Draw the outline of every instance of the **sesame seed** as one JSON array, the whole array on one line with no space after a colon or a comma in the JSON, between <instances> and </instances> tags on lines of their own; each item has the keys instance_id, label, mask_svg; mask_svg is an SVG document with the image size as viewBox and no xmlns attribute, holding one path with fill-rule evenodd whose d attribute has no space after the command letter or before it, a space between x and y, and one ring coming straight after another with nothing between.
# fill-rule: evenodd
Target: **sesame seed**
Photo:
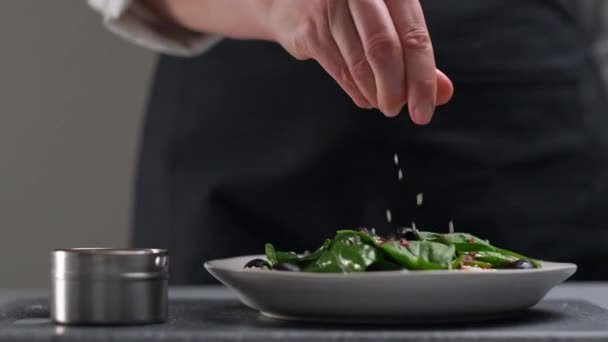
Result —
<instances>
[{"instance_id":1,"label":"sesame seed","mask_svg":"<svg viewBox=\"0 0 608 342\"><path fill-rule=\"evenodd\" d=\"M418 207L421 207L423 203L423 193L418 193L416 197L416 203Z\"/></svg>"},{"instance_id":2,"label":"sesame seed","mask_svg":"<svg viewBox=\"0 0 608 342\"><path fill-rule=\"evenodd\" d=\"M450 220L449 223L449 233L454 233L455 229L454 231L454 225L452 220Z\"/></svg>"},{"instance_id":3,"label":"sesame seed","mask_svg":"<svg viewBox=\"0 0 608 342\"><path fill-rule=\"evenodd\" d=\"M392 214L390 210L388 208L386 211L386 218L388 223L391 223L392 221Z\"/></svg>"},{"instance_id":4,"label":"sesame seed","mask_svg":"<svg viewBox=\"0 0 608 342\"><path fill-rule=\"evenodd\" d=\"M394 163L397 165L399 165L399 157L397 153L395 153L394 156Z\"/></svg>"},{"instance_id":5,"label":"sesame seed","mask_svg":"<svg viewBox=\"0 0 608 342\"><path fill-rule=\"evenodd\" d=\"M398 171L398 177L399 181L402 181L403 179L403 172L400 168Z\"/></svg>"}]
</instances>

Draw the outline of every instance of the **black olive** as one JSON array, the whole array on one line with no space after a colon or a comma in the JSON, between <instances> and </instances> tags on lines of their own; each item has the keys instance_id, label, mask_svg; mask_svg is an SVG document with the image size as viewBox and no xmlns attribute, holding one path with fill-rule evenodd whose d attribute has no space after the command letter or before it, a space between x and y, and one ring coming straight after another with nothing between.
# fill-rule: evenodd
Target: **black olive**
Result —
<instances>
[{"instance_id":1,"label":"black olive","mask_svg":"<svg viewBox=\"0 0 608 342\"><path fill-rule=\"evenodd\" d=\"M265 260L261 259L254 259L248 262L247 262L244 268L264 268L262 267L270 268L269 264Z\"/></svg>"},{"instance_id":2,"label":"black olive","mask_svg":"<svg viewBox=\"0 0 608 342\"><path fill-rule=\"evenodd\" d=\"M300 271L300 267L294 264L290 263L278 263L280 264L276 264L273 268L275 270L285 271L294 272L298 272Z\"/></svg>"},{"instance_id":3,"label":"black olive","mask_svg":"<svg viewBox=\"0 0 608 342\"><path fill-rule=\"evenodd\" d=\"M420 240L419 239L418 230L414 228L408 228L404 227L402 228L398 228L396 234L398 239L404 239L410 241Z\"/></svg>"},{"instance_id":4,"label":"black olive","mask_svg":"<svg viewBox=\"0 0 608 342\"><path fill-rule=\"evenodd\" d=\"M525 259L518 259L513 265L514 268L517 269L532 269L536 268L536 265L530 261Z\"/></svg>"}]
</instances>

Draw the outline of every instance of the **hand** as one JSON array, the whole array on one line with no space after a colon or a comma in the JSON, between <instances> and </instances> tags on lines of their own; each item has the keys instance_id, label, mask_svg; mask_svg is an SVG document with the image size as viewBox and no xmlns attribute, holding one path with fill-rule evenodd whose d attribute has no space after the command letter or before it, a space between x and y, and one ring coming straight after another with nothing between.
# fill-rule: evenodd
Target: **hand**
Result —
<instances>
[{"instance_id":1,"label":"hand","mask_svg":"<svg viewBox=\"0 0 608 342\"><path fill-rule=\"evenodd\" d=\"M436 107L449 101L453 93L452 83L445 74L436 69L432 45L419 0L275 0L268 8L269 29L272 39L280 43L290 54L299 59L315 59L337 82L360 108L379 108L386 116L396 116L407 103L410 115L414 122L421 125L429 123Z\"/></svg>"}]
</instances>

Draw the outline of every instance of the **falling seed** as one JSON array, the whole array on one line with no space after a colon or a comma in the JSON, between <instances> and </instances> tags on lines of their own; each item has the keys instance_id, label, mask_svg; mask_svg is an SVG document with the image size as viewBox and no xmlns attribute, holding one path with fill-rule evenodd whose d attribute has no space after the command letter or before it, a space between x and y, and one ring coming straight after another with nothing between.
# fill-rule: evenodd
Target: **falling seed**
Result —
<instances>
[{"instance_id":1,"label":"falling seed","mask_svg":"<svg viewBox=\"0 0 608 342\"><path fill-rule=\"evenodd\" d=\"M390 210L388 208L386 211L386 218L388 223L391 223L392 221L392 214Z\"/></svg>"},{"instance_id":2,"label":"falling seed","mask_svg":"<svg viewBox=\"0 0 608 342\"><path fill-rule=\"evenodd\" d=\"M454 231L454 225L452 220L450 220L449 223L449 233L454 233L455 229Z\"/></svg>"},{"instance_id":3,"label":"falling seed","mask_svg":"<svg viewBox=\"0 0 608 342\"><path fill-rule=\"evenodd\" d=\"M416 202L418 207L421 207L423 203L423 193L418 193L416 197Z\"/></svg>"},{"instance_id":4,"label":"falling seed","mask_svg":"<svg viewBox=\"0 0 608 342\"><path fill-rule=\"evenodd\" d=\"M403 180L403 173L401 169L399 169L398 173L398 177L399 181Z\"/></svg>"},{"instance_id":5,"label":"falling seed","mask_svg":"<svg viewBox=\"0 0 608 342\"><path fill-rule=\"evenodd\" d=\"M415 231L417 229L416 226L415 222L412 221L412 227Z\"/></svg>"},{"instance_id":6,"label":"falling seed","mask_svg":"<svg viewBox=\"0 0 608 342\"><path fill-rule=\"evenodd\" d=\"M397 165L399 165L399 158L397 153L395 153L394 156L394 163Z\"/></svg>"}]
</instances>

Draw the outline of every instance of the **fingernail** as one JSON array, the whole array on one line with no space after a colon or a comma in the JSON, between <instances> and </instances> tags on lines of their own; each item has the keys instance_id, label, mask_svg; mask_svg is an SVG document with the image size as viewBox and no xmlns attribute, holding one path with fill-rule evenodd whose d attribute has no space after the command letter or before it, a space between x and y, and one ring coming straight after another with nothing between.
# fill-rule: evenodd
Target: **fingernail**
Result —
<instances>
[{"instance_id":1,"label":"fingernail","mask_svg":"<svg viewBox=\"0 0 608 342\"><path fill-rule=\"evenodd\" d=\"M394 117L400 114L405 104L402 104L398 106L387 110L384 112L386 116L390 117Z\"/></svg>"},{"instance_id":2,"label":"fingernail","mask_svg":"<svg viewBox=\"0 0 608 342\"><path fill-rule=\"evenodd\" d=\"M413 118L416 123L420 125L425 125L430 122L433 115L436 106L432 103L423 103L418 104L414 107L413 114Z\"/></svg>"},{"instance_id":3,"label":"fingernail","mask_svg":"<svg viewBox=\"0 0 608 342\"><path fill-rule=\"evenodd\" d=\"M355 104L359 107L365 109L371 109L374 107L365 99L356 99L358 100L354 100Z\"/></svg>"},{"instance_id":4,"label":"fingernail","mask_svg":"<svg viewBox=\"0 0 608 342\"><path fill-rule=\"evenodd\" d=\"M398 111L390 110L386 110L388 111L384 111L385 116L388 117L394 117L398 115L399 113Z\"/></svg>"}]
</instances>

